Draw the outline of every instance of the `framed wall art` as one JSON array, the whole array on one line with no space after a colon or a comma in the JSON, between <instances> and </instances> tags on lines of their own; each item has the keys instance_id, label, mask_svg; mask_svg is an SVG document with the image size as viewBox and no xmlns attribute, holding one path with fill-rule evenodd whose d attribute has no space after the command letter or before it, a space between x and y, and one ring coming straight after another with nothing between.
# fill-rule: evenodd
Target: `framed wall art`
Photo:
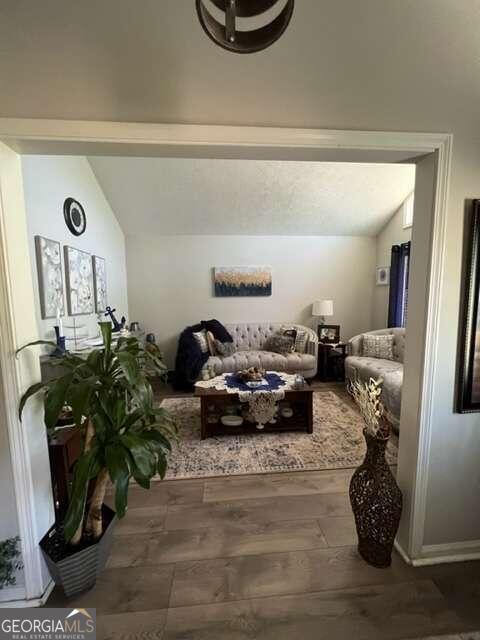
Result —
<instances>
[{"instance_id":1,"label":"framed wall art","mask_svg":"<svg viewBox=\"0 0 480 640\"><path fill-rule=\"evenodd\" d=\"M92 266L92 259L89 253L67 246L64 247L65 257L66 285L67 293L67 302L69 315L84 315L94 313L93 271Z\"/></svg>"},{"instance_id":2,"label":"framed wall art","mask_svg":"<svg viewBox=\"0 0 480 640\"><path fill-rule=\"evenodd\" d=\"M107 303L107 292L106 269L106 264L105 259L97 256L92 256L94 291L95 309L96 313L102 313L106 311Z\"/></svg>"},{"instance_id":3,"label":"framed wall art","mask_svg":"<svg viewBox=\"0 0 480 640\"><path fill-rule=\"evenodd\" d=\"M384 266L382 267L377 267L376 272L376 284L382 286L389 285L390 279L390 267L388 266Z\"/></svg>"},{"instance_id":4,"label":"framed wall art","mask_svg":"<svg viewBox=\"0 0 480 640\"><path fill-rule=\"evenodd\" d=\"M35 236L35 243L41 314L42 319L56 318L58 310L61 316L65 314L63 278L60 243L56 241L40 236Z\"/></svg>"},{"instance_id":5,"label":"framed wall art","mask_svg":"<svg viewBox=\"0 0 480 640\"><path fill-rule=\"evenodd\" d=\"M249 296L271 296L272 292L272 280L271 267L267 266L235 266L231 267L214 267L214 291L216 297Z\"/></svg>"},{"instance_id":6,"label":"framed wall art","mask_svg":"<svg viewBox=\"0 0 480 640\"><path fill-rule=\"evenodd\" d=\"M480 411L480 308L479 304L480 282L480 200L474 200L471 215L467 221L466 232L463 271L464 288L462 294L462 303L460 319L460 337L457 380L458 384L457 397L457 411L463 413Z\"/></svg>"}]
</instances>

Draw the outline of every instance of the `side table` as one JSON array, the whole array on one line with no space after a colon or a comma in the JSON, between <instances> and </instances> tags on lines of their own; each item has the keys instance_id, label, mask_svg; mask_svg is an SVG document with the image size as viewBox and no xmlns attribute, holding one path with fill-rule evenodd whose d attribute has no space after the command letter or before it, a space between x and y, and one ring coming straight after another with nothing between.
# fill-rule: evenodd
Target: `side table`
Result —
<instances>
[{"instance_id":1,"label":"side table","mask_svg":"<svg viewBox=\"0 0 480 640\"><path fill-rule=\"evenodd\" d=\"M82 453L82 437L81 430L76 427L66 427L58 430L49 438L48 447L49 451L50 465L55 511L57 519L61 520L65 515L68 508L70 491L70 486L73 466Z\"/></svg>"},{"instance_id":2,"label":"side table","mask_svg":"<svg viewBox=\"0 0 480 640\"><path fill-rule=\"evenodd\" d=\"M318 346L318 366L317 375L320 380L326 382L343 382L345 378L344 361L346 357L347 343L332 344L320 342Z\"/></svg>"}]
</instances>

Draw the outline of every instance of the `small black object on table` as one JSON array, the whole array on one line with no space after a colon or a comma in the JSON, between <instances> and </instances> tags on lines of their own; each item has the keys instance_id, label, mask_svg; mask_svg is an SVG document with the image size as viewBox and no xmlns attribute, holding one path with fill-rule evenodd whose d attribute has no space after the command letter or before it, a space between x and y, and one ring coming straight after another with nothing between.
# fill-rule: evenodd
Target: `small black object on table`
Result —
<instances>
[{"instance_id":1,"label":"small black object on table","mask_svg":"<svg viewBox=\"0 0 480 640\"><path fill-rule=\"evenodd\" d=\"M335 344L319 342L318 349L318 366L317 375L320 380L326 382L343 382L345 379L345 373L344 362L347 354L346 350L348 346L344 343Z\"/></svg>"}]
</instances>

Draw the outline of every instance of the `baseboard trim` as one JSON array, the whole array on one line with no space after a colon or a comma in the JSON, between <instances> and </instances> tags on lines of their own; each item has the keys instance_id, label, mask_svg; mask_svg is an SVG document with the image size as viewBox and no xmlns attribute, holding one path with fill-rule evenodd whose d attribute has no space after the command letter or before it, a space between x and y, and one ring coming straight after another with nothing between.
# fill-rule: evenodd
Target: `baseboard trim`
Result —
<instances>
[{"instance_id":1,"label":"baseboard trim","mask_svg":"<svg viewBox=\"0 0 480 640\"><path fill-rule=\"evenodd\" d=\"M480 559L480 540L472 540L472 541L432 545L423 545L421 552L421 556L417 558L412 558L407 554L398 541L395 541L395 547L398 552L406 563L415 567L439 564L460 562L476 560Z\"/></svg>"},{"instance_id":2,"label":"baseboard trim","mask_svg":"<svg viewBox=\"0 0 480 640\"><path fill-rule=\"evenodd\" d=\"M20 587L14 588L8 591L7 595L10 599L0 601L0 608L34 608L41 607L45 605L55 585L53 581L51 580L40 598L28 599L25 598L25 589Z\"/></svg>"},{"instance_id":3,"label":"baseboard trim","mask_svg":"<svg viewBox=\"0 0 480 640\"><path fill-rule=\"evenodd\" d=\"M412 560L410 557L406 552L398 541L399 540L395 539L394 544L394 546L397 551L400 555L406 564L410 565L414 564L412 562Z\"/></svg>"},{"instance_id":4,"label":"baseboard trim","mask_svg":"<svg viewBox=\"0 0 480 640\"><path fill-rule=\"evenodd\" d=\"M480 559L480 540L467 541L433 545L423 545L421 550L422 556L418 562L425 565L430 564L450 563L475 560Z\"/></svg>"}]
</instances>

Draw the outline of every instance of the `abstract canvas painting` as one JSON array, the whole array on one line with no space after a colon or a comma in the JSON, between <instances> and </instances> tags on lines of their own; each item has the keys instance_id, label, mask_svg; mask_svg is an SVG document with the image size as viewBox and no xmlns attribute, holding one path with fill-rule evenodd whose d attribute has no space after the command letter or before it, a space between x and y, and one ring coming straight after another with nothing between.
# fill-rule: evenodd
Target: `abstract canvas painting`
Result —
<instances>
[{"instance_id":1,"label":"abstract canvas painting","mask_svg":"<svg viewBox=\"0 0 480 640\"><path fill-rule=\"evenodd\" d=\"M65 245L65 261L68 311L70 315L81 315L93 313L94 309L93 276L92 261L90 253L88 253Z\"/></svg>"},{"instance_id":2,"label":"abstract canvas painting","mask_svg":"<svg viewBox=\"0 0 480 640\"><path fill-rule=\"evenodd\" d=\"M41 319L56 318L58 310L63 317L65 311L64 306L64 295L60 243L40 236L35 236L35 241L40 300L41 312Z\"/></svg>"},{"instance_id":3,"label":"abstract canvas painting","mask_svg":"<svg viewBox=\"0 0 480 640\"><path fill-rule=\"evenodd\" d=\"M234 267L214 267L214 286L215 296L220 297L243 296L270 296L272 293L272 282L271 267L267 266L238 266Z\"/></svg>"},{"instance_id":4,"label":"abstract canvas painting","mask_svg":"<svg viewBox=\"0 0 480 640\"><path fill-rule=\"evenodd\" d=\"M96 313L100 313L105 312L107 305L107 294L106 271L106 264L105 259L97 256L92 256L94 286L95 308Z\"/></svg>"}]
</instances>

